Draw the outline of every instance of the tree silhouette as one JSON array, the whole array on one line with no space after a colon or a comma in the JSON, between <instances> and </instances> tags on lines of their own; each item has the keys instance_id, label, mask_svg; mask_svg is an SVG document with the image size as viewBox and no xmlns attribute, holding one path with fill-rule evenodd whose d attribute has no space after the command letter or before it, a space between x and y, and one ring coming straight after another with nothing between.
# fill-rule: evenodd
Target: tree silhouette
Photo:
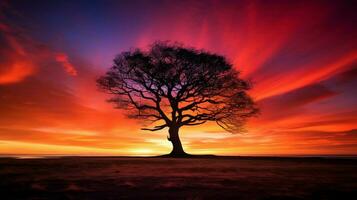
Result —
<instances>
[{"instance_id":1,"label":"tree silhouette","mask_svg":"<svg viewBox=\"0 0 357 200\"><path fill-rule=\"evenodd\" d=\"M246 119L256 114L258 110L253 101L245 92L251 88L249 83L239 78L239 72L222 56L191 48L186 48L178 43L156 42L146 51L138 49L121 53L114 60L114 64L105 75L97 80L98 86L104 91L113 95L108 101L114 103L118 109L126 109L129 117L151 122L151 127L147 127L142 130L156 131L167 128L169 135L167 139L174 145L170 156L181 157L187 155L183 149L179 136L179 129L184 126L192 126L204 124L208 121L214 121L226 131L234 133L240 132Z\"/></svg>"}]
</instances>

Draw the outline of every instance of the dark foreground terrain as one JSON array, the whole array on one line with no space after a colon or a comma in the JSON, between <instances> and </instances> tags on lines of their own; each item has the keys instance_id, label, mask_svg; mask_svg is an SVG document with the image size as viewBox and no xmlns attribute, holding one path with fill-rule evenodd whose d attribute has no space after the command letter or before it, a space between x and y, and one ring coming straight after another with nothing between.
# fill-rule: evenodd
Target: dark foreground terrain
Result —
<instances>
[{"instance_id":1,"label":"dark foreground terrain","mask_svg":"<svg viewBox=\"0 0 357 200\"><path fill-rule=\"evenodd\" d=\"M357 160L351 159L305 158L263 158L241 157L193 158L189 159L149 158L93 157L64 157L63 158L25 159L0 158L0 199L130 199L357 199Z\"/></svg>"}]
</instances>

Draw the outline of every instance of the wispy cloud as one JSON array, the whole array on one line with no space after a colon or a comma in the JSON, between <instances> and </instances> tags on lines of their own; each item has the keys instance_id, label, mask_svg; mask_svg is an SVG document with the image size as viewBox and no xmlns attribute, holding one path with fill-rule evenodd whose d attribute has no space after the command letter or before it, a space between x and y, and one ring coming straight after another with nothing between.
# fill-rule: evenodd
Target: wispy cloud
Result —
<instances>
[{"instance_id":1,"label":"wispy cloud","mask_svg":"<svg viewBox=\"0 0 357 200\"><path fill-rule=\"evenodd\" d=\"M60 63L64 68L67 73L73 76L76 76L77 75L77 71L73 65L71 64L67 55L63 53L56 53L55 56L56 61Z\"/></svg>"}]
</instances>

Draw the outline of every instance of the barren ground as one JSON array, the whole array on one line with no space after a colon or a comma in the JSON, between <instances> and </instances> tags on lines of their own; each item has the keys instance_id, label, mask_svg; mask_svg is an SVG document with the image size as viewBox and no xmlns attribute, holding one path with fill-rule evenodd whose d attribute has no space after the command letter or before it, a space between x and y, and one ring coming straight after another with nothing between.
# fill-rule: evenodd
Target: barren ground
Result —
<instances>
[{"instance_id":1,"label":"barren ground","mask_svg":"<svg viewBox=\"0 0 357 200\"><path fill-rule=\"evenodd\" d=\"M100 200L107 199L357 199L357 160L351 159L303 158L264 158L242 157L192 158L188 159L156 158L95 157L64 157L63 158L25 159L0 158L0 199L96 199Z\"/></svg>"}]
</instances>

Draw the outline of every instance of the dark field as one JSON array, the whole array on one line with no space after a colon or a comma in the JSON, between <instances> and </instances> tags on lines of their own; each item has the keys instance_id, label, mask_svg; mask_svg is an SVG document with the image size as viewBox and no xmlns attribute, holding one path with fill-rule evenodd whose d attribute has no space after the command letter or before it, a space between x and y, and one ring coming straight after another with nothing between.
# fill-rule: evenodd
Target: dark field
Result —
<instances>
[{"instance_id":1,"label":"dark field","mask_svg":"<svg viewBox=\"0 0 357 200\"><path fill-rule=\"evenodd\" d=\"M263 158L241 157L196 158L186 159L152 158L88 157L66 157L62 158L32 159L22 159L0 158L0 199L140 199L357 199L357 160L349 159L303 158Z\"/></svg>"}]
</instances>

